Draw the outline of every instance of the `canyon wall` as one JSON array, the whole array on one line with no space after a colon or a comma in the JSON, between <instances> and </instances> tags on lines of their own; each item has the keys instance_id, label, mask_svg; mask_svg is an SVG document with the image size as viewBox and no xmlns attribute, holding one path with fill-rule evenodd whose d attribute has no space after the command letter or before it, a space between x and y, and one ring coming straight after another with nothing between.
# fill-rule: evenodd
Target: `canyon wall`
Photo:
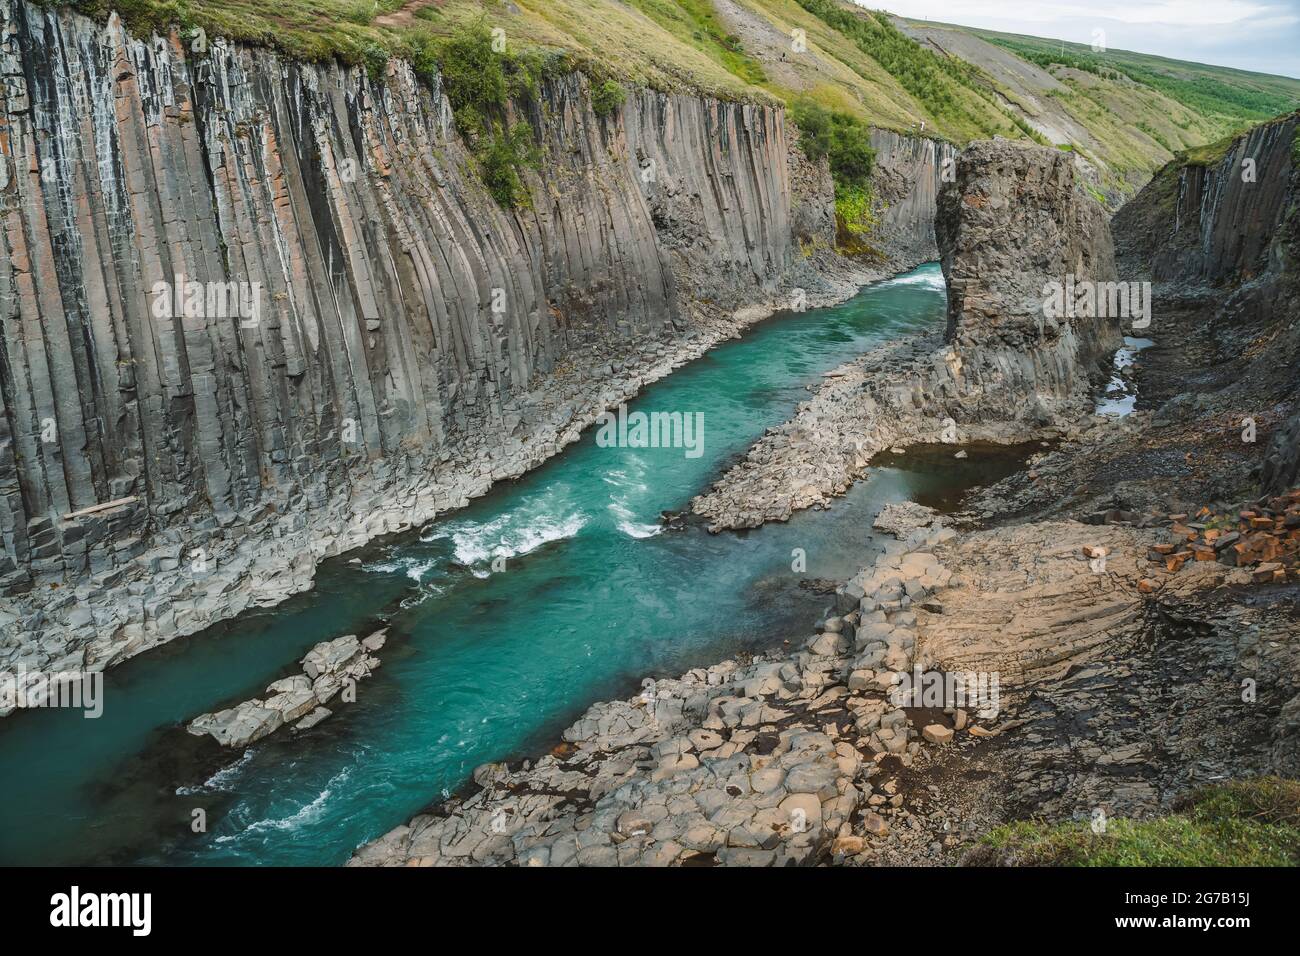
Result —
<instances>
[{"instance_id":1,"label":"canyon wall","mask_svg":"<svg viewBox=\"0 0 1300 956\"><path fill-rule=\"evenodd\" d=\"M948 288L948 328L896 339L834 370L789 421L770 431L706 493L692 499L692 511L709 519L711 531L757 527L768 521L787 521L797 510L826 506L866 473L874 454L896 446L974 441L1019 442L1066 426L1093 411L1092 382L1122 342L1118 319L1083 316L1046 315L1044 285L1068 280L1110 282L1117 276L1105 211L1078 183L1074 164L1060 151L990 140L970 145L957 157L952 178L941 175L933 232Z\"/></svg>"},{"instance_id":2,"label":"canyon wall","mask_svg":"<svg viewBox=\"0 0 1300 956\"><path fill-rule=\"evenodd\" d=\"M907 136L888 130L874 129L871 134L871 144L876 154L873 176L873 191L877 206L878 222L872 232L872 241L893 259L913 266L939 259L934 223L937 201L945 169L954 170L958 151L952 144L936 140Z\"/></svg>"},{"instance_id":3,"label":"canyon wall","mask_svg":"<svg viewBox=\"0 0 1300 956\"><path fill-rule=\"evenodd\" d=\"M1248 281L1280 263L1280 250L1274 241L1293 196L1291 180L1293 148L1300 123L1300 114L1292 114L1253 128L1233 141L1218 159L1206 164L1175 162L1157 175L1170 183L1151 190L1160 199L1158 214L1153 217L1150 203L1137 204L1131 212L1120 211L1116 216L1115 231L1151 238L1147 257L1153 281L1204 281L1214 285ZM1135 222L1136 216L1145 216L1146 223ZM1121 244L1121 256L1129 251Z\"/></svg>"},{"instance_id":4,"label":"canyon wall","mask_svg":"<svg viewBox=\"0 0 1300 956\"><path fill-rule=\"evenodd\" d=\"M170 638L310 586L317 561L430 518L545 460L601 412L803 290L815 301L846 296L868 273L823 250L811 258L795 252L799 217L824 226L833 204L828 172L805 161L779 108L634 89L612 115L597 117L580 74L547 79L535 102L512 104L513 121L529 124L543 155L539 171L524 173L532 202L506 211L484 189L437 82L423 83L399 60L374 79L358 68L295 62L269 50L220 44L196 55L177 37L132 38L120 26L10 0L0 3L0 482L0 665L102 667ZM248 295L253 309L190 307L186 282Z\"/></svg>"},{"instance_id":5,"label":"canyon wall","mask_svg":"<svg viewBox=\"0 0 1300 956\"><path fill-rule=\"evenodd\" d=\"M1300 168L1300 113L1292 113L1252 128L1225 145L1213 157L1194 162L1180 158L1161 170L1144 190L1116 215L1113 223L1120 269L1127 276L1148 278L1157 284L1157 320L1175 316L1182 327L1182 340L1205 339L1210 373L1197 376L1202 391L1215 390L1233 404L1237 419L1247 415L1260 423L1258 478L1262 491L1275 494L1294 486L1300 477Z\"/></svg>"}]
</instances>

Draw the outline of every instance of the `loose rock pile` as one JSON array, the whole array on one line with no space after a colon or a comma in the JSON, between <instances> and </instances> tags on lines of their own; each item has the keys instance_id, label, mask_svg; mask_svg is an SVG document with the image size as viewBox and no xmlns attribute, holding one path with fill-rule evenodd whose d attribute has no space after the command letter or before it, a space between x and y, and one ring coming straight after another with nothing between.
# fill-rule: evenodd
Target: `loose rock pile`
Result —
<instances>
[{"instance_id":1,"label":"loose rock pile","mask_svg":"<svg viewBox=\"0 0 1300 956\"><path fill-rule=\"evenodd\" d=\"M302 659L303 673L277 680L266 688L268 697L249 700L229 709L202 715L190 722L187 731L196 736L210 736L223 746L241 749L291 723L295 732L306 730L321 722L332 713L325 705L337 695L348 681L360 681L370 676L380 665L379 659L371 655L383 647L386 641L386 628L360 640L352 634L318 644Z\"/></svg>"},{"instance_id":2,"label":"loose rock pile","mask_svg":"<svg viewBox=\"0 0 1300 956\"><path fill-rule=\"evenodd\" d=\"M1187 514L1170 514L1170 533L1174 540L1153 545L1149 554L1151 561L1163 564L1168 571L1176 573L1188 562L1216 561L1229 566L1254 568L1252 578L1257 583L1283 583L1289 580L1300 580L1300 488L1267 500L1234 515L1216 515L1205 507L1189 522Z\"/></svg>"}]
</instances>

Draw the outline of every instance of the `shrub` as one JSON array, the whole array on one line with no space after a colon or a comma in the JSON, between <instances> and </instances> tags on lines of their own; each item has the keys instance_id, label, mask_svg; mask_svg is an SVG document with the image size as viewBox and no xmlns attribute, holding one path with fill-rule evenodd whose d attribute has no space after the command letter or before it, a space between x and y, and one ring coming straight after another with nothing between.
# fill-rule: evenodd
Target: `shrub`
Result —
<instances>
[{"instance_id":1,"label":"shrub","mask_svg":"<svg viewBox=\"0 0 1300 956\"><path fill-rule=\"evenodd\" d=\"M867 186L837 186L835 192L836 244L839 251L846 256L883 259L883 254L867 240L878 222L873 207L873 194Z\"/></svg>"},{"instance_id":2,"label":"shrub","mask_svg":"<svg viewBox=\"0 0 1300 956\"><path fill-rule=\"evenodd\" d=\"M593 86L591 94L592 106L597 116L604 117L611 115L622 106L626 98L626 93L622 85L611 79Z\"/></svg>"},{"instance_id":3,"label":"shrub","mask_svg":"<svg viewBox=\"0 0 1300 956\"><path fill-rule=\"evenodd\" d=\"M529 201L529 194L520 174L524 167L535 168L540 165L540 153L533 139L532 129L526 124L518 123L506 130L502 124L486 136L480 136L481 146L476 151L482 181L492 196L504 207L526 206Z\"/></svg>"},{"instance_id":4,"label":"shrub","mask_svg":"<svg viewBox=\"0 0 1300 956\"><path fill-rule=\"evenodd\" d=\"M506 110L509 90L505 69L505 57L492 49L492 34L482 21L461 28L443 42L435 57L442 80L444 92L450 103L457 126L463 134L469 136L489 132L494 118Z\"/></svg>"},{"instance_id":5,"label":"shrub","mask_svg":"<svg viewBox=\"0 0 1300 956\"><path fill-rule=\"evenodd\" d=\"M801 100L794 103L791 111L793 120L800 131L800 143L806 155L815 162L826 156L837 187L867 187L876 155L870 144L870 128L866 123L846 113L831 111L814 102Z\"/></svg>"},{"instance_id":6,"label":"shrub","mask_svg":"<svg viewBox=\"0 0 1300 956\"><path fill-rule=\"evenodd\" d=\"M876 224L870 178L876 154L870 144L870 128L866 123L849 114L832 111L812 101L800 100L792 104L791 115L800 132L800 146L810 159L817 162L826 157L834 181L837 245L843 254L855 256L879 256L878 252L865 241Z\"/></svg>"},{"instance_id":7,"label":"shrub","mask_svg":"<svg viewBox=\"0 0 1300 956\"><path fill-rule=\"evenodd\" d=\"M885 14L854 10L834 0L797 0L800 6L851 40L865 53L876 61L935 117L959 114L964 110L957 97L960 88L972 84L974 68L964 61L937 55L898 30Z\"/></svg>"},{"instance_id":8,"label":"shrub","mask_svg":"<svg viewBox=\"0 0 1300 956\"><path fill-rule=\"evenodd\" d=\"M378 81L383 74L389 59L389 54L386 48L378 44L372 43L363 49L363 54L366 71L372 83Z\"/></svg>"},{"instance_id":9,"label":"shrub","mask_svg":"<svg viewBox=\"0 0 1300 956\"><path fill-rule=\"evenodd\" d=\"M547 65L541 54L493 50L493 35L483 20L462 26L440 44L428 38L411 40L411 59L416 72L429 77L435 71L441 76L442 88L451 106L456 126L473 153L482 182L498 203L507 208L528 204L530 198L521 176L523 169L540 165L540 155L528 123L508 124L509 103L537 101Z\"/></svg>"}]
</instances>

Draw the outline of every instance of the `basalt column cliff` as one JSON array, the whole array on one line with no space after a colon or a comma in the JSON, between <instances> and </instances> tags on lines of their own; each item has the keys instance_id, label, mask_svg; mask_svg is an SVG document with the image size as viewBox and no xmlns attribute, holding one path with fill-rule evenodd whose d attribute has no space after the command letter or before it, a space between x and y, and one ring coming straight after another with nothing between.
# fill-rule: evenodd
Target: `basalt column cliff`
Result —
<instances>
[{"instance_id":1,"label":"basalt column cliff","mask_svg":"<svg viewBox=\"0 0 1300 956\"><path fill-rule=\"evenodd\" d=\"M605 408L805 289L816 299L848 294L866 274L823 250L809 259L795 251L797 236L833 225L830 175L804 159L779 108L633 89L614 113L597 117L581 74L546 79L536 101L511 106L541 147L544 178L528 174L531 202L506 211L483 188L437 81L427 85L396 59L376 78L359 68L299 63L267 50L220 44L196 55L177 37L132 38L120 26L7 0L0 4L0 243L0 590L7 595L0 663L65 668L105 665L172 637L309 586L317 560L429 518L546 459ZM889 228L909 245L899 260L916 260L934 212L923 197L890 213ZM186 282L221 287L256 309L186 308Z\"/></svg>"}]
</instances>

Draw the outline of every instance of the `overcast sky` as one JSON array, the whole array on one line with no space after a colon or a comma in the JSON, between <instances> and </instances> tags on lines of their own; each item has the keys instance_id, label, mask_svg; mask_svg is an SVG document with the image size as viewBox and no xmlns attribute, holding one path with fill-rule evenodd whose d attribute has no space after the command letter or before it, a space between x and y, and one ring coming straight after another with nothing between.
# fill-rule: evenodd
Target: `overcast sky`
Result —
<instances>
[{"instance_id":1,"label":"overcast sky","mask_svg":"<svg viewBox=\"0 0 1300 956\"><path fill-rule=\"evenodd\" d=\"M898 15L1091 44L1095 30L1104 30L1106 46L1186 60L1285 75L1300 78L1300 0L1074 0L1067 2L1024 0L856 0L868 8L885 9Z\"/></svg>"}]
</instances>

